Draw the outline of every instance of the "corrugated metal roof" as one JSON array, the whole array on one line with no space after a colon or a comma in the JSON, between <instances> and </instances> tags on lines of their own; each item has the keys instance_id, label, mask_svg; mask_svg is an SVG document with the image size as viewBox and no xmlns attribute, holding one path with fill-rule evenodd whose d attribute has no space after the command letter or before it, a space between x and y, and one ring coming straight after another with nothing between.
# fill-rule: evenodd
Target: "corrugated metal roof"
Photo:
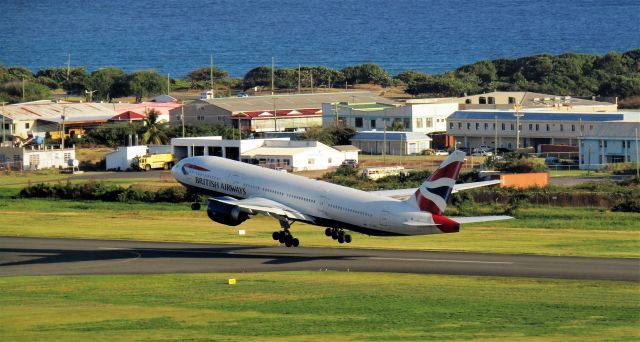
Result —
<instances>
[{"instance_id":1,"label":"corrugated metal roof","mask_svg":"<svg viewBox=\"0 0 640 342\"><path fill-rule=\"evenodd\" d=\"M429 140L433 140L424 133L410 132L386 132L386 134L383 132L373 132L369 131L367 132L360 132L354 135L350 140L381 140L385 139L389 141L400 141Z\"/></svg>"},{"instance_id":2,"label":"corrugated metal roof","mask_svg":"<svg viewBox=\"0 0 640 342\"><path fill-rule=\"evenodd\" d=\"M263 111L273 110L275 97L276 108L294 109L303 108L321 108L323 103L346 102L376 102L390 104L395 104L392 100L366 92L340 92L326 93L304 94L290 94L284 95L262 96L236 97L209 99L210 100L200 100L232 112Z\"/></svg>"},{"instance_id":3,"label":"corrugated metal roof","mask_svg":"<svg viewBox=\"0 0 640 342\"><path fill-rule=\"evenodd\" d=\"M583 113L569 112L545 112L535 111L529 112L525 111L521 111L522 116L519 120L526 121L599 121L612 121L625 119L625 113L619 112L587 112ZM448 120L463 120L467 119L488 120L494 120L495 117L500 120L515 120L514 111L485 110L481 111L457 111L448 117Z\"/></svg>"},{"instance_id":4,"label":"corrugated metal roof","mask_svg":"<svg viewBox=\"0 0 640 342\"><path fill-rule=\"evenodd\" d=\"M612 138L620 138L635 139L635 131L637 128L640 132L640 122L612 122L610 123L603 123L597 126L595 130L587 136L583 137L583 139L589 139Z\"/></svg>"}]
</instances>

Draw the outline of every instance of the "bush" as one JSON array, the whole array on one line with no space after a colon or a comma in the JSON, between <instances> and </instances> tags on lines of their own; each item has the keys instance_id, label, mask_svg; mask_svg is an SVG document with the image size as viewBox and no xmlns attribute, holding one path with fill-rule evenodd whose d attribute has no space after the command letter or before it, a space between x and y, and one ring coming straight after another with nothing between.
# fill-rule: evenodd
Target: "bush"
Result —
<instances>
[{"instance_id":1,"label":"bush","mask_svg":"<svg viewBox=\"0 0 640 342\"><path fill-rule=\"evenodd\" d=\"M182 187L162 189L156 192L142 190L131 187L125 188L117 186L106 185L102 183L90 182L79 184L72 184L68 182L65 184L55 184L53 185L41 183L25 187L20 191L19 196L23 198L56 198L70 200L98 200L110 202L165 202L176 203L196 200L197 196L188 192Z\"/></svg>"},{"instance_id":2,"label":"bush","mask_svg":"<svg viewBox=\"0 0 640 342\"><path fill-rule=\"evenodd\" d=\"M631 212L640 213L640 195L639 197L637 193L636 196L627 196L627 198L622 202L614 206L613 206L611 210L615 212Z\"/></svg>"}]
</instances>

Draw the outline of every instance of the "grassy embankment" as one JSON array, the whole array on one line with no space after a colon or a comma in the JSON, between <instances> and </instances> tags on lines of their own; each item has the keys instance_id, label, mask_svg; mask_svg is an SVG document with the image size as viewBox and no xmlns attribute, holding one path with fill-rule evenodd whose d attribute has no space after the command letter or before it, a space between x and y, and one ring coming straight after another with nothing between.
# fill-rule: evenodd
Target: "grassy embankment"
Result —
<instances>
[{"instance_id":1,"label":"grassy embankment","mask_svg":"<svg viewBox=\"0 0 640 342\"><path fill-rule=\"evenodd\" d=\"M152 340L161 339L262 340L266 338L288 340L424 340L431 339L454 340L531 340L631 340L640 335L640 318L637 311L640 293L636 284L627 282L535 280L516 278L504 278L320 272L283 273L146 275L14 277L0 278L0 332L5 340ZM228 277L238 277L238 285L226 285Z\"/></svg>"}]
</instances>

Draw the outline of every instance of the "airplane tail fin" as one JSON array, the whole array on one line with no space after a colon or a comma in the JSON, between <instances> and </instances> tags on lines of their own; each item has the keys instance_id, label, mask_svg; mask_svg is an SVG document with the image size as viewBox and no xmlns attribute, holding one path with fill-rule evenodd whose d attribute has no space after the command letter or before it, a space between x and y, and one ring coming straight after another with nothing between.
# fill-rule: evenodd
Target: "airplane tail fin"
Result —
<instances>
[{"instance_id":1,"label":"airplane tail fin","mask_svg":"<svg viewBox=\"0 0 640 342\"><path fill-rule=\"evenodd\" d=\"M418 189L413 196L410 196L405 202L411 203L416 206L419 210L429 212L435 215L442 215L446 208L447 203L453 190L456 181L459 175L460 170L464 162L465 153L457 150L452 152Z\"/></svg>"}]
</instances>

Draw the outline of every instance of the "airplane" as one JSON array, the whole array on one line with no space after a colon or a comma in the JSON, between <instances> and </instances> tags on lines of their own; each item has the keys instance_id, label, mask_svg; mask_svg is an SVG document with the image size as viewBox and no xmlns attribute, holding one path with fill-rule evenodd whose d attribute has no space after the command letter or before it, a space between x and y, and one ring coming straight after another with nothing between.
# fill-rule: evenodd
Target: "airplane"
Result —
<instances>
[{"instance_id":1,"label":"airplane","mask_svg":"<svg viewBox=\"0 0 640 342\"><path fill-rule=\"evenodd\" d=\"M196 156L183 159L174 166L171 171L174 178L191 191L212 196L208 198L207 213L211 220L229 226L237 226L254 215L265 215L278 219L282 230L273 232L272 238L289 247L296 247L301 243L291 232L291 225L296 222L302 222L326 228L324 233L340 243L350 243L353 237L344 230L352 231L373 236L401 236L452 233L459 231L460 224L510 219L510 216L494 216L447 218L443 214L451 194L455 192L500 183L498 180L460 184L455 184L466 154L456 150L450 154L419 188L367 192L224 158L209 156ZM192 203L192 210L200 210L200 203Z\"/></svg>"}]
</instances>

